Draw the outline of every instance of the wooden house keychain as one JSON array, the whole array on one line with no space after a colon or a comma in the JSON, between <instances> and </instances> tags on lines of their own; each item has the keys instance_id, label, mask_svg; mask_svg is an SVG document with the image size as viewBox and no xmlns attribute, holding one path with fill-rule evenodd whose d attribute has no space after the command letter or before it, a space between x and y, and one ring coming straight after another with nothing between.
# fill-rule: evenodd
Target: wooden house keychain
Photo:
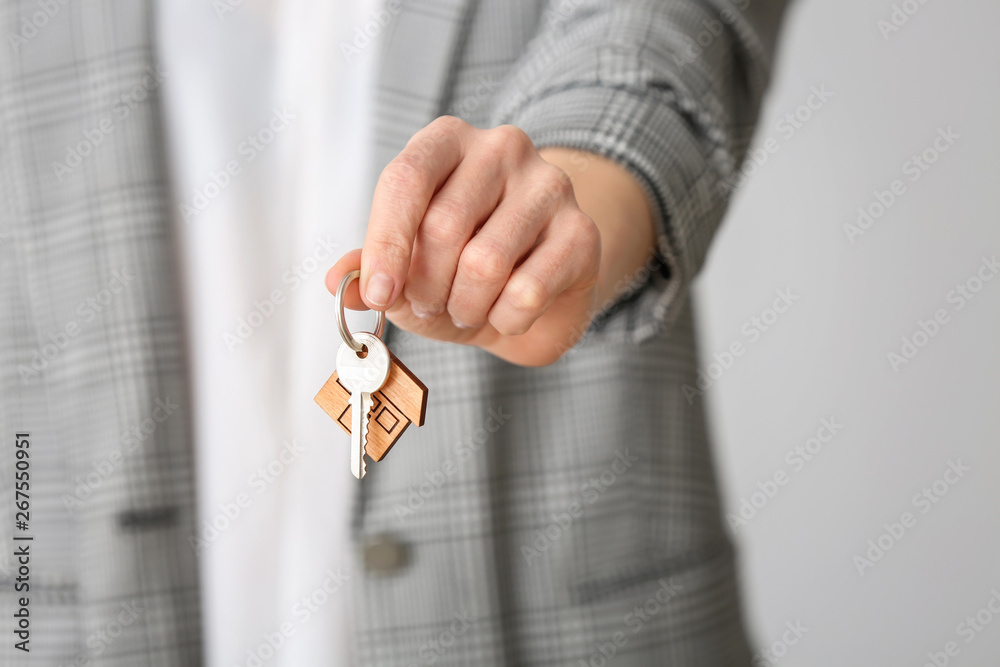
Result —
<instances>
[{"instance_id":1,"label":"wooden house keychain","mask_svg":"<svg viewBox=\"0 0 1000 667\"><path fill-rule=\"evenodd\" d=\"M338 350L336 370L315 397L315 402L351 436L351 470L358 479L364 478L366 470L365 453L378 463L411 423L423 426L429 390L388 349L381 339L385 323L385 312L378 311L375 333L360 332L352 335L347 326L344 309L344 298L347 286L360 276L360 271L353 271L344 276L338 287L336 298L339 332L343 342Z\"/></svg>"}]
</instances>

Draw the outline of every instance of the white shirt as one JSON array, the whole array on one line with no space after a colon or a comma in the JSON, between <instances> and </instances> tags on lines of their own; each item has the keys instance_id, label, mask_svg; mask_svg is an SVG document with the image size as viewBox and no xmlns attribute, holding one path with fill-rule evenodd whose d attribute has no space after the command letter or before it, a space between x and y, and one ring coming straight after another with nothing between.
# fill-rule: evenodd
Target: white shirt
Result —
<instances>
[{"instance_id":1,"label":"white shirt","mask_svg":"<svg viewBox=\"0 0 1000 667\"><path fill-rule=\"evenodd\" d=\"M324 273L344 252L361 245L370 202L359 199L367 187L371 79L375 63L375 41L348 61L339 45L353 43L356 27L372 19L378 0L164 0L158 4L158 43L164 72L164 110L174 189L192 373L204 623L209 665L350 665L350 579L355 558L349 547L349 513L356 482L349 470L348 437L312 400L334 369L339 339L335 324L334 300L324 287Z\"/></svg>"}]
</instances>

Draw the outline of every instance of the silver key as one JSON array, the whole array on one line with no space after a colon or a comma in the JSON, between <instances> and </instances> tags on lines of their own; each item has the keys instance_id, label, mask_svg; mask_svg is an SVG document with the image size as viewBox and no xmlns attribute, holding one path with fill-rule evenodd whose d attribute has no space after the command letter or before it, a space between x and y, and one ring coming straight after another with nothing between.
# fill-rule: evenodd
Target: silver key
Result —
<instances>
[{"instance_id":1,"label":"silver key","mask_svg":"<svg viewBox=\"0 0 1000 667\"><path fill-rule=\"evenodd\" d=\"M371 394L379 390L387 379L391 364L388 350L383 342L371 333L355 333L353 337L367 349L367 354L362 358L345 343L341 345L337 355L337 371L339 379L346 389L351 392L350 402L352 413L351 440L351 469L356 478L361 479L365 475L366 465L364 457L368 428L368 414L372 407Z\"/></svg>"}]
</instances>

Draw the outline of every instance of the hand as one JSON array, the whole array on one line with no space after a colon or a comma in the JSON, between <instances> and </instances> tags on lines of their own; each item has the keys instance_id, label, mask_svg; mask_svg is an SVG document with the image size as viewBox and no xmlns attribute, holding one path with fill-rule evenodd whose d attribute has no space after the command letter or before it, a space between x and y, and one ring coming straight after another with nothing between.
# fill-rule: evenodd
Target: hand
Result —
<instances>
[{"instance_id":1,"label":"hand","mask_svg":"<svg viewBox=\"0 0 1000 667\"><path fill-rule=\"evenodd\" d=\"M452 117L441 117L416 134L382 173L376 188L364 248L347 253L327 274L327 286L334 292L343 274L361 268L361 280L352 284L346 298L347 308L385 310L390 321L404 330L433 339L475 345L513 363L531 366L553 363L582 336L596 312L601 256L601 232L593 220L577 206L572 180L565 170L544 160L525 133L511 125L483 131Z\"/></svg>"}]
</instances>

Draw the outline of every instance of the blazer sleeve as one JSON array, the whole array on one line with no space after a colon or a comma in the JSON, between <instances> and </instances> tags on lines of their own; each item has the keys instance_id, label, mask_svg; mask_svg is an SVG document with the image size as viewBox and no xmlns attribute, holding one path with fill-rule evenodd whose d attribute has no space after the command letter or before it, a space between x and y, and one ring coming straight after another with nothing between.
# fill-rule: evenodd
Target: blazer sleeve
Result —
<instances>
[{"instance_id":1,"label":"blazer sleeve","mask_svg":"<svg viewBox=\"0 0 1000 667\"><path fill-rule=\"evenodd\" d=\"M514 124L526 131L538 147L565 146L599 154L620 162L637 177L647 193L657 224L658 242L652 261L619 289L619 298L596 317L590 335L638 342L667 330L683 305L691 282L703 263L710 242L726 208L735 175L751 138L768 75L768 51L747 11L752 0L559 0L550 2L542 14L539 30L498 96L493 122Z\"/></svg>"}]
</instances>

